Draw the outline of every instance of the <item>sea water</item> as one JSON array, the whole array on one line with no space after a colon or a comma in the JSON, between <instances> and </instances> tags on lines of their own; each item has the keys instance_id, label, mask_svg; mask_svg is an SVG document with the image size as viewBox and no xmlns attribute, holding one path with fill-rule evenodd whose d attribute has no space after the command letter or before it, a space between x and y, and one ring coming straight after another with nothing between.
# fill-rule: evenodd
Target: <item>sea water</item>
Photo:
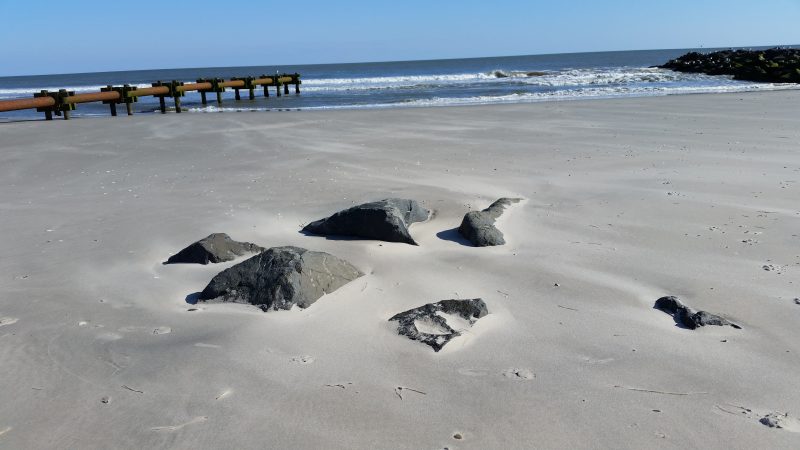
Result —
<instances>
[{"instance_id":1,"label":"sea water","mask_svg":"<svg viewBox=\"0 0 800 450\"><path fill-rule=\"evenodd\" d=\"M734 80L730 77L680 73L651 67L695 49L581 53L393 62L310 65L188 68L50 75L0 77L0 99L29 98L41 89L56 90L65 88L77 93L95 91L108 84L147 87L151 82L175 80L193 82L200 78L223 78L268 75L279 73L301 73L301 95L295 95L293 85L288 96L276 97L274 88L270 88L270 98L264 98L262 88L256 89L256 100L249 100L247 91L242 91L242 100L235 102L232 88L224 93L222 106L217 106L215 94L208 94L208 106L201 105L199 92L189 92L182 100L182 106L190 113L212 113L216 112L417 107L532 102L577 99L649 96L695 93L739 92L799 88L794 84L760 83ZM73 117L105 116L109 114L108 106L97 103L78 104ZM0 120L42 119L44 114L28 110L0 113ZM135 105L136 113L153 113L158 111L158 99L144 96ZM124 115L124 106L118 112Z\"/></svg>"}]
</instances>

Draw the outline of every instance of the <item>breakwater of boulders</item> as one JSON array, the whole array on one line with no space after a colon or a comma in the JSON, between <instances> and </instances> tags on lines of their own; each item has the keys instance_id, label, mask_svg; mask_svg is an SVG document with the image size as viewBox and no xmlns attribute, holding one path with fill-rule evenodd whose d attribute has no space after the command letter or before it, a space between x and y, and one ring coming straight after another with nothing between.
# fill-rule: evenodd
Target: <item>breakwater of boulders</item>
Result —
<instances>
[{"instance_id":1,"label":"breakwater of boulders","mask_svg":"<svg viewBox=\"0 0 800 450\"><path fill-rule=\"evenodd\" d=\"M766 50L726 50L707 53L691 52L672 60L658 67L681 72L700 73L712 75L732 75L734 79L751 81L781 83L800 83L800 49L788 48L775 48Z\"/></svg>"}]
</instances>

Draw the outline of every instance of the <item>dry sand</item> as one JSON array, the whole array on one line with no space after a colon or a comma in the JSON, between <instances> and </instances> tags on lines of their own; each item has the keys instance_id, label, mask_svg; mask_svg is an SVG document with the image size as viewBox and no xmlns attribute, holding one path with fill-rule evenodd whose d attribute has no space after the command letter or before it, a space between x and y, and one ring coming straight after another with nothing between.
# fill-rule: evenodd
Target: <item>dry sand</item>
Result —
<instances>
[{"instance_id":1,"label":"dry sand","mask_svg":"<svg viewBox=\"0 0 800 450\"><path fill-rule=\"evenodd\" d=\"M646 448L799 448L800 436L791 418L800 416L800 303L800 128L800 91L563 102L522 105L364 111L177 114L0 125L0 380L0 448L108 449L113 448L323 448L327 449ZM218 265L161 265L171 254L214 231L264 246L295 245L344 257L367 274L304 310L263 313L253 306L185 303L221 270L244 259ZM299 227L350 205L391 196L413 198L436 211L433 219L410 228L420 246L303 236ZM387 319L396 313L442 298L484 298L491 313L438 353L397 334ZM462 245L453 232L469 209L482 209L501 196L526 198L508 209L497 223L508 243L503 247L475 248ZM743 326L684 330L652 305L659 296L675 294L690 306L722 315ZM758 423L765 414L789 412L782 430Z\"/></svg>"}]
</instances>

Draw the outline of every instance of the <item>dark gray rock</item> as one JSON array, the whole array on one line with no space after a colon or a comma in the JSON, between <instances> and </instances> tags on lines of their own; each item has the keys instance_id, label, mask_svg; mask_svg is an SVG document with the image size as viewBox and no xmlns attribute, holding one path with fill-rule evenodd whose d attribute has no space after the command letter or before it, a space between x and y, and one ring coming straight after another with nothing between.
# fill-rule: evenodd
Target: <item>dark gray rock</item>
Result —
<instances>
[{"instance_id":1,"label":"dark gray rock","mask_svg":"<svg viewBox=\"0 0 800 450\"><path fill-rule=\"evenodd\" d=\"M305 309L323 295L331 292L364 274L347 262L327 253L311 251L297 247L287 246L267 249L259 254L223 271L214 277L197 298L201 301L212 301L246 303L260 306L265 311L269 310L290 309L294 304Z\"/></svg>"},{"instance_id":2,"label":"dark gray rock","mask_svg":"<svg viewBox=\"0 0 800 450\"><path fill-rule=\"evenodd\" d=\"M450 326L443 315L455 315L467 321L471 325L481 318L488 314L488 309L481 298L463 300L451 299L428 304L397 314L388 320L398 322L398 333L411 339L419 341L430 346L437 352L452 339L462 334ZM418 325L424 329L419 330Z\"/></svg>"},{"instance_id":3,"label":"dark gray rock","mask_svg":"<svg viewBox=\"0 0 800 450\"><path fill-rule=\"evenodd\" d=\"M393 242L399 242L417 245L409 233L408 228L412 223L427 220L430 213L427 209L422 208L415 200L392 198L359 205L340 211L325 219L318 220L307 225L303 228L304 232L320 235L328 235L349 236Z\"/></svg>"},{"instance_id":4,"label":"dark gray rock","mask_svg":"<svg viewBox=\"0 0 800 450\"><path fill-rule=\"evenodd\" d=\"M190 245L168 259L164 264L187 263L203 264L224 262L233 260L238 256L248 253L261 252L264 248L251 243L234 241L226 233L214 233Z\"/></svg>"},{"instance_id":5,"label":"dark gray rock","mask_svg":"<svg viewBox=\"0 0 800 450\"><path fill-rule=\"evenodd\" d=\"M503 235L494 225L495 221L503 212L506 206L522 201L518 198L500 198L487 208L481 211L473 211L466 213L458 230L461 235L470 241L473 245L478 247L503 245L505 242Z\"/></svg>"},{"instance_id":6,"label":"dark gray rock","mask_svg":"<svg viewBox=\"0 0 800 450\"><path fill-rule=\"evenodd\" d=\"M765 50L725 50L708 53L691 52L670 61L659 67L681 72L702 73L713 75L732 75L734 79L764 82L785 83L800 83L800 49L792 48L774 48Z\"/></svg>"},{"instance_id":7,"label":"dark gray rock","mask_svg":"<svg viewBox=\"0 0 800 450\"><path fill-rule=\"evenodd\" d=\"M699 327L708 325L725 326L730 326L737 329L742 329L739 325L733 323L719 316L703 311L696 312L690 308L681 303L677 297L673 296L665 296L656 301L654 307L668 314L672 315L676 323L685 327L693 330Z\"/></svg>"}]
</instances>

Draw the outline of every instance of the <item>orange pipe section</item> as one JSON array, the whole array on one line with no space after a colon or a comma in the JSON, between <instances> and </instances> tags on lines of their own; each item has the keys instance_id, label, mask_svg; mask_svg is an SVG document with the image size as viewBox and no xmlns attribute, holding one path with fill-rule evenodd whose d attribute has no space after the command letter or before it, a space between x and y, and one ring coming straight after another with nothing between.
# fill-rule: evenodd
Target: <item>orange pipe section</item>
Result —
<instances>
[{"instance_id":1,"label":"orange pipe section","mask_svg":"<svg viewBox=\"0 0 800 450\"><path fill-rule=\"evenodd\" d=\"M203 82L199 83L187 83L181 86L176 86L176 90L180 92L207 90L212 89L213 85L209 82Z\"/></svg>"},{"instance_id":2,"label":"orange pipe section","mask_svg":"<svg viewBox=\"0 0 800 450\"><path fill-rule=\"evenodd\" d=\"M0 112L12 111L19 110L37 108L42 108L55 106L55 99L49 97L43 97L28 99L4 100L0 102Z\"/></svg>"},{"instance_id":3,"label":"orange pipe section","mask_svg":"<svg viewBox=\"0 0 800 450\"><path fill-rule=\"evenodd\" d=\"M225 81L217 84L220 87L227 87L242 88L246 85L245 84L244 80L228 80L230 81Z\"/></svg>"},{"instance_id":4,"label":"orange pipe section","mask_svg":"<svg viewBox=\"0 0 800 450\"><path fill-rule=\"evenodd\" d=\"M155 86L157 87L143 88L139 88L135 90L128 91L128 97L138 97L150 95L164 95L169 94L169 87L165 86Z\"/></svg>"},{"instance_id":5,"label":"orange pipe section","mask_svg":"<svg viewBox=\"0 0 800 450\"><path fill-rule=\"evenodd\" d=\"M101 101L113 101L120 100L120 94L115 91L106 91L108 92L88 93L78 94L70 96L64 98L64 103L69 104L92 102Z\"/></svg>"}]
</instances>

